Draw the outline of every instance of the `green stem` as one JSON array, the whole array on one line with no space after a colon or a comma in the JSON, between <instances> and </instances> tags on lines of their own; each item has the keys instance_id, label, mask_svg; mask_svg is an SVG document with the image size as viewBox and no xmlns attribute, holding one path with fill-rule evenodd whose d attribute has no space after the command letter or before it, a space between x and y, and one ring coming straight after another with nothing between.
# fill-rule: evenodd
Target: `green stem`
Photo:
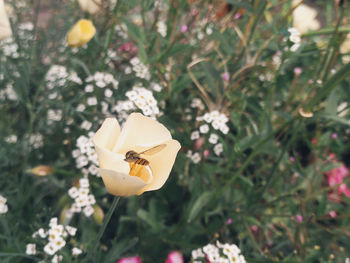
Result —
<instances>
[{"instance_id":1,"label":"green stem","mask_svg":"<svg viewBox=\"0 0 350 263\"><path fill-rule=\"evenodd\" d=\"M95 253L97 249L99 242L102 237L105 230L114 212L120 199L120 196L115 196L113 202L106 215L104 219L103 224L100 229L93 243L93 245L92 249L89 250L87 255L86 262L90 262L89 261Z\"/></svg>"}]
</instances>

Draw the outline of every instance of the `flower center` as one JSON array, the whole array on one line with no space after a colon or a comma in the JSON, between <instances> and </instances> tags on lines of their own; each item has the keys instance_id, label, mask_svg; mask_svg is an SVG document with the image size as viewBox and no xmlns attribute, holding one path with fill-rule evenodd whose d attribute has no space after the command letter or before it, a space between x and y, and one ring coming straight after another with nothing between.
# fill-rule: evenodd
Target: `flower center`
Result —
<instances>
[{"instance_id":1,"label":"flower center","mask_svg":"<svg viewBox=\"0 0 350 263\"><path fill-rule=\"evenodd\" d=\"M149 183L152 178L152 171L149 165L142 165L133 163L129 163L130 169L129 175L138 177L146 183Z\"/></svg>"}]
</instances>

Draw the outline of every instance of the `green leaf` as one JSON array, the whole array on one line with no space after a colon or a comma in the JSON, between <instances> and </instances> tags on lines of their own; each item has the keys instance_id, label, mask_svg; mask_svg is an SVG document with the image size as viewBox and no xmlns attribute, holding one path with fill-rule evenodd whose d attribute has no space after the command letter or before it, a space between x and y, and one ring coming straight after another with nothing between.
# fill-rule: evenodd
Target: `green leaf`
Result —
<instances>
[{"instance_id":1,"label":"green leaf","mask_svg":"<svg viewBox=\"0 0 350 263\"><path fill-rule=\"evenodd\" d=\"M350 126L350 121L346 119L333 115L334 116L330 115L322 114L318 116L325 119L331 120L343 125Z\"/></svg>"},{"instance_id":2,"label":"green leaf","mask_svg":"<svg viewBox=\"0 0 350 263\"><path fill-rule=\"evenodd\" d=\"M112 244L112 248L109 251L105 257L105 261L106 259L108 263L112 262L116 262L117 258L118 259L124 254L138 243L139 239L136 237L132 239L130 239L122 240L122 241L115 239Z\"/></svg>"},{"instance_id":3,"label":"green leaf","mask_svg":"<svg viewBox=\"0 0 350 263\"><path fill-rule=\"evenodd\" d=\"M138 41L141 41L141 43L146 43L146 39L144 34L143 33L140 29L140 28L135 25L136 24L131 23L124 19L123 18L123 22L127 25L128 31L129 34Z\"/></svg>"},{"instance_id":4,"label":"green leaf","mask_svg":"<svg viewBox=\"0 0 350 263\"><path fill-rule=\"evenodd\" d=\"M156 230L159 229L159 222L158 222L155 220L153 218L148 212L142 209L139 209L137 212L137 216L152 227L152 228Z\"/></svg>"},{"instance_id":5,"label":"green leaf","mask_svg":"<svg viewBox=\"0 0 350 263\"><path fill-rule=\"evenodd\" d=\"M138 41L138 54L140 59L144 64L148 64L147 61L148 60L147 57L146 51L141 41Z\"/></svg>"},{"instance_id":6,"label":"green leaf","mask_svg":"<svg viewBox=\"0 0 350 263\"><path fill-rule=\"evenodd\" d=\"M254 185L254 184L248 177L241 175L239 175L238 178L240 180L246 184L250 187L253 187Z\"/></svg>"},{"instance_id":7,"label":"green leaf","mask_svg":"<svg viewBox=\"0 0 350 263\"><path fill-rule=\"evenodd\" d=\"M328 98L327 97L325 112L327 115L331 115L335 116L337 113L337 108L338 102L340 98L340 96L337 90L333 90L330 94Z\"/></svg>"},{"instance_id":8,"label":"green leaf","mask_svg":"<svg viewBox=\"0 0 350 263\"><path fill-rule=\"evenodd\" d=\"M308 105L309 109L317 103L329 95L332 91L335 88L346 78L350 76L350 63L348 64L347 64L339 70L326 81L322 88L318 91L316 96L312 98Z\"/></svg>"},{"instance_id":9,"label":"green leaf","mask_svg":"<svg viewBox=\"0 0 350 263\"><path fill-rule=\"evenodd\" d=\"M189 223L193 221L193 220L199 213L211 200L213 196L213 192L205 192L201 195L200 195L194 203L189 214L187 222Z\"/></svg>"}]
</instances>

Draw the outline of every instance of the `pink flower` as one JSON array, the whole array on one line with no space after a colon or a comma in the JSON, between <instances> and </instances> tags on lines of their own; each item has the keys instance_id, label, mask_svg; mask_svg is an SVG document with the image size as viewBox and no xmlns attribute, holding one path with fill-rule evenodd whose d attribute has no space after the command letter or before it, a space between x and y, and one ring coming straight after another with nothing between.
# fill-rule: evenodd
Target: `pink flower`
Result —
<instances>
[{"instance_id":1,"label":"pink flower","mask_svg":"<svg viewBox=\"0 0 350 263\"><path fill-rule=\"evenodd\" d=\"M299 214L297 215L296 216L296 220L301 223L303 221L303 217Z\"/></svg>"},{"instance_id":2,"label":"pink flower","mask_svg":"<svg viewBox=\"0 0 350 263\"><path fill-rule=\"evenodd\" d=\"M350 191L347 187L347 186L343 181L345 177L349 176L349 171L346 166L343 164L339 167L337 167L327 172L326 173L327 177L328 185L332 187L334 186L334 191L330 192L329 197L332 201L336 202L340 202L341 200L341 194L343 194L348 197L350 197ZM334 158L330 159L335 163L337 162L335 158L333 159Z\"/></svg>"},{"instance_id":3,"label":"pink flower","mask_svg":"<svg viewBox=\"0 0 350 263\"><path fill-rule=\"evenodd\" d=\"M169 254L165 263L182 263L184 262L183 257L181 253L177 251L174 251Z\"/></svg>"},{"instance_id":4,"label":"pink flower","mask_svg":"<svg viewBox=\"0 0 350 263\"><path fill-rule=\"evenodd\" d=\"M201 148L205 142L205 139L202 137L201 137L195 141L194 148L197 150Z\"/></svg>"},{"instance_id":5,"label":"pink flower","mask_svg":"<svg viewBox=\"0 0 350 263\"><path fill-rule=\"evenodd\" d=\"M298 67L294 68L294 74L296 75L300 75L302 72L302 68Z\"/></svg>"},{"instance_id":6,"label":"pink flower","mask_svg":"<svg viewBox=\"0 0 350 263\"><path fill-rule=\"evenodd\" d=\"M223 80L227 82L229 80L229 76L228 72L226 72L222 74L222 76Z\"/></svg>"},{"instance_id":7,"label":"pink flower","mask_svg":"<svg viewBox=\"0 0 350 263\"><path fill-rule=\"evenodd\" d=\"M253 232L257 232L258 230L258 226L256 225L252 225L250 228L251 231Z\"/></svg>"},{"instance_id":8,"label":"pink flower","mask_svg":"<svg viewBox=\"0 0 350 263\"><path fill-rule=\"evenodd\" d=\"M337 214L335 214L337 213L333 210L329 212L330 217L335 218Z\"/></svg>"},{"instance_id":9,"label":"pink flower","mask_svg":"<svg viewBox=\"0 0 350 263\"><path fill-rule=\"evenodd\" d=\"M226 221L227 226L228 225L232 224L232 219L230 218L229 217Z\"/></svg>"},{"instance_id":10,"label":"pink flower","mask_svg":"<svg viewBox=\"0 0 350 263\"><path fill-rule=\"evenodd\" d=\"M332 139L337 139L338 136L337 133L333 133L331 136Z\"/></svg>"},{"instance_id":11,"label":"pink flower","mask_svg":"<svg viewBox=\"0 0 350 263\"><path fill-rule=\"evenodd\" d=\"M141 259L139 258L141 257L135 256L133 257L129 257L120 259L118 262L119 263L142 263Z\"/></svg>"},{"instance_id":12,"label":"pink flower","mask_svg":"<svg viewBox=\"0 0 350 263\"><path fill-rule=\"evenodd\" d=\"M183 33L186 32L188 28L186 24L182 25L180 30L182 34Z\"/></svg>"},{"instance_id":13,"label":"pink flower","mask_svg":"<svg viewBox=\"0 0 350 263\"><path fill-rule=\"evenodd\" d=\"M329 186L333 186L337 184L341 184L343 182L343 178L349 175L349 172L345 165L343 164L342 166L335 168L325 173L328 177L328 182Z\"/></svg>"},{"instance_id":14,"label":"pink flower","mask_svg":"<svg viewBox=\"0 0 350 263\"><path fill-rule=\"evenodd\" d=\"M136 54L137 52L137 46L131 42L127 42L125 43L118 48L118 52L124 52L122 51L130 52L132 54Z\"/></svg>"}]
</instances>

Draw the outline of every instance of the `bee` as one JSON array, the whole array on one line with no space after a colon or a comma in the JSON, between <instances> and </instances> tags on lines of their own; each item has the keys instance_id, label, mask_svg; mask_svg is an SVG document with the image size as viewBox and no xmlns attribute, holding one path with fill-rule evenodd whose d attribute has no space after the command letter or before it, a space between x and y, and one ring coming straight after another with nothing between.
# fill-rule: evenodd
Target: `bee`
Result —
<instances>
[{"instance_id":1,"label":"bee","mask_svg":"<svg viewBox=\"0 0 350 263\"><path fill-rule=\"evenodd\" d=\"M125 155L125 161L130 163L131 164L145 166L149 165L149 161L144 158L140 157L140 155L152 155L157 153L164 149L166 146L166 144L161 144L156 146L155 146L142 152L138 153L132 150L128 151Z\"/></svg>"}]
</instances>

